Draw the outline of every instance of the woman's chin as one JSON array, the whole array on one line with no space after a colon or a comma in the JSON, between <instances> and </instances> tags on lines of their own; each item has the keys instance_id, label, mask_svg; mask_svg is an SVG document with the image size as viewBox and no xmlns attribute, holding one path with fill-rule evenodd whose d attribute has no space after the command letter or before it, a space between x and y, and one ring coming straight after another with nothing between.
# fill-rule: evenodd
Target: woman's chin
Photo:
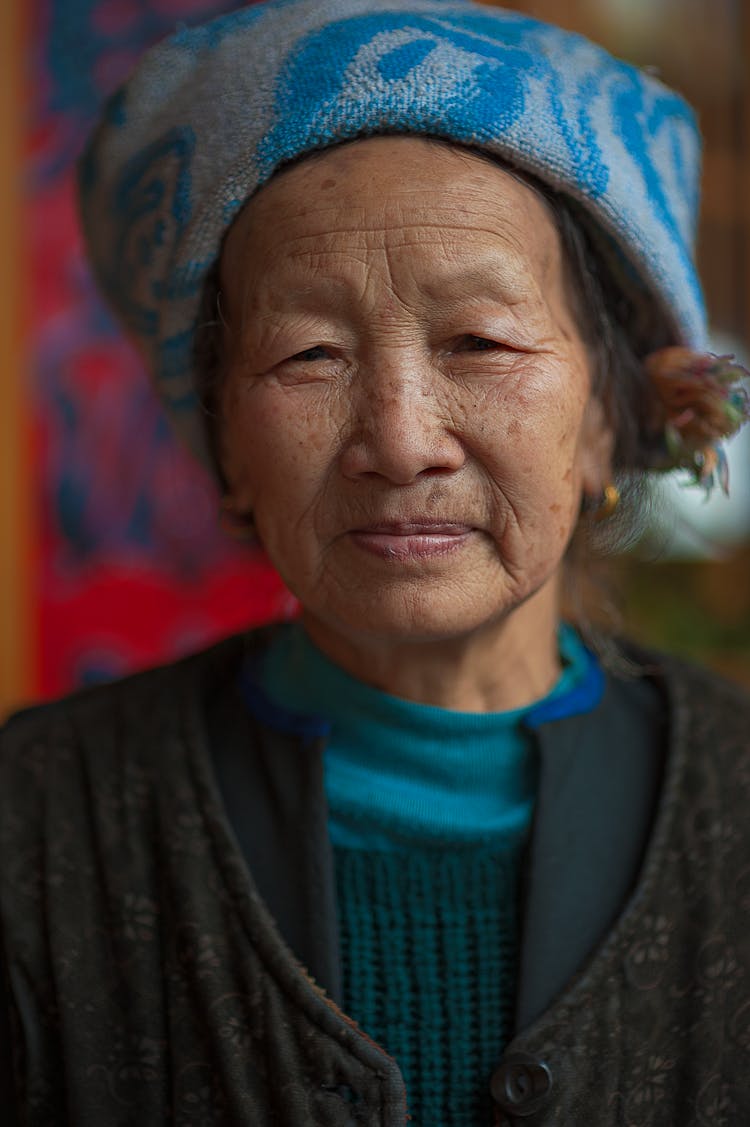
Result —
<instances>
[{"instance_id":1,"label":"woman's chin","mask_svg":"<svg viewBox=\"0 0 750 1127\"><path fill-rule=\"evenodd\" d=\"M303 611L305 620L319 622L319 628L329 635L338 634L353 646L375 644L401 646L433 643L468 642L501 628L503 624L525 601L502 591L493 592L485 588L470 593L452 586L435 591L434 586L424 582L415 589L399 590L392 585L366 597L352 602L331 602L319 609L309 607Z\"/></svg>"}]
</instances>

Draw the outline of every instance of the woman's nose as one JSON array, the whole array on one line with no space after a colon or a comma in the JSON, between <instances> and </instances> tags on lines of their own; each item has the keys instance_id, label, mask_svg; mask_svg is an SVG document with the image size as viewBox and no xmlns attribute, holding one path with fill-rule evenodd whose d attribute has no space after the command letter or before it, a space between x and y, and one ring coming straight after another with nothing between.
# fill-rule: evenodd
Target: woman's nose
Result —
<instances>
[{"instance_id":1,"label":"woman's nose","mask_svg":"<svg viewBox=\"0 0 750 1127\"><path fill-rule=\"evenodd\" d=\"M454 412L440 394L434 378L417 373L413 367L407 371L392 368L373 375L364 373L353 393L351 428L342 455L342 472L349 478L377 475L396 485L409 484L421 475L456 472L465 462L465 451L455 427Z\"/></svg>"}]
</instances>

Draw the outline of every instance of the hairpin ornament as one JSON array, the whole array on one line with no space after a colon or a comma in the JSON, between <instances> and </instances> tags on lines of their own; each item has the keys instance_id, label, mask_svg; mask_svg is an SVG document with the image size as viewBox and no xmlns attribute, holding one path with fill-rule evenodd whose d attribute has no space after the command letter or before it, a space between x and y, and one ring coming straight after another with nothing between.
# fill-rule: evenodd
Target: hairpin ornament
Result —
<instances>
[{"instance_id":1,"label":"hairpin ornament","mask_svg":"<svg viewBox=\"0 0 750 1127\"><path fill-rule=\"evenodd\" d=\"M728 496L729 481L728 464L722 441L736 433L750 417L750 399L741 381L750 377L750 372L731 356L697 352L682 346L671 346L652 353L645 359L645 368L656 393L652 424L654 432L662 436L652 468L664 472L677 468L687 469L708 497L717 483Z\"/></svg>"}]
</instances>

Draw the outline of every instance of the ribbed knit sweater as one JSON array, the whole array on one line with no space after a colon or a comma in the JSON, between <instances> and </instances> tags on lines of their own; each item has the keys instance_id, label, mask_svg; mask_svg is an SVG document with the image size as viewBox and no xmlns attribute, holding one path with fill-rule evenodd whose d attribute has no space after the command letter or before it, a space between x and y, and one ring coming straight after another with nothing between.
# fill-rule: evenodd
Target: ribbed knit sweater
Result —
<instances>
[{"instance_id":1,"label":"ribbed knit sweater","mask_svg":"<svg viewBox=\"0 0 750 1127\"><path fill-rule=\"evenodd\" d=\"M413 1124L423 1127L472 1127L492 1121L488 1079L511 1032L518 947L518 874L535 794L535 763L530 737L523 725L532 710L490 714L459 713L400 700L355 680L320 654L297 624L279 633L260 673L266 695L286 709L323 717L330 731L324 765L336 868L344 1008L398 1062L405 1079ZM564 672L557 686L541 705L563 711L586 676L592 660L571 630L560 633Z\"/></svg>"},{"instance_id":2,"label":"ribbed knit sweater","mask_svg":"<svg viewBox=\"0 0 750 1127\"><path fill-rule=\"evenodd\" d=\"M397 1061L405 1078L412 1121L422 1127L470 1127L492 1123L489 1077L510 1034L517 958L517 906L518 849L459 846L456 850L424 849L401 855L393 851L375 852L337 848L336 865L345 1008Z\"/></svg>"}]
</instances>

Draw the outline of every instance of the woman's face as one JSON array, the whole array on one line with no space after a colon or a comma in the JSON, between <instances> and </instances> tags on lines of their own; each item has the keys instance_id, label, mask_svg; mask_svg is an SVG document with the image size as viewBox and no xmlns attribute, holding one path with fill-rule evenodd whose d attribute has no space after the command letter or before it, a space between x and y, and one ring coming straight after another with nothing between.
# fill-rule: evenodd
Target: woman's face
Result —
<instances>
[{"instance_id":1,"label":"woman's face","mask_svg":"<svg viewBox=\"0 0 750 1127\"><path fill-rule=\"evenodd\" d=\"M561 562L579 514L583 493L598 494L607 480L612 440L600 403L592 397L587 354L570 308L559 237L545 206L531 189L478 156L424 139L382 137L337 147L279 174L252 199L230 232L221 264L222 306L226 318L228 362L221 403L221 444L230 502L237 511L252 511L262 545L320 634L399 640L456 639L502 622L542 599L553 606Z\"/></svg>"}]
</instances>

